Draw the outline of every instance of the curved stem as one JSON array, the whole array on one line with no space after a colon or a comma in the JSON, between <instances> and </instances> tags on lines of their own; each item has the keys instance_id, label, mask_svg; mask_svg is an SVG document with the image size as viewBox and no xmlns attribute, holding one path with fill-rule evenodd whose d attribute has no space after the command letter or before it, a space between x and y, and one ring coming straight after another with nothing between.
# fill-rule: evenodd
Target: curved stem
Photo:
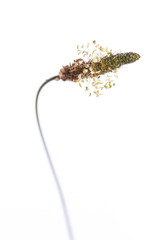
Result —
<instances>
[{"instance_id":1,"label":"curved stem","mask_svg":"<svg viewBox=\"0 0 160 240\"><path fill-rule=\"evenodd\" d=\"M63 192L59 181L54 167L48 150L44 137L42 131L39 119L38 110L38 101L39 95L42 89L45 85L51 81L57 79L55 78L59 78L59 76L55 76L45 81L40 87L37 93L36 98L36 115L38 126L42 140L47 156L49 163L54 179L55 180L58 191L62 206L65 220L68 232L69 238L70 240L74 240L72 229L71 225L67 208Z\"/></svg>"}]
</instances>

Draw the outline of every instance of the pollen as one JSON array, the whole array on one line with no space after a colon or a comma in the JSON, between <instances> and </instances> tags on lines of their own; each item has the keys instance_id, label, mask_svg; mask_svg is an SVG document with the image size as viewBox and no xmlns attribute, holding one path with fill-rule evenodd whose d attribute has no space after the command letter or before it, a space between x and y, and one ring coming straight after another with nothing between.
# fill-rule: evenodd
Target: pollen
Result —
<instances>
[{"instance_id":1,"label":"pollen","mask_svg":"<svg viewBox=\"0 0 160 240\"><path fill-rule=\"evenodd\" d=\"M95 63L97 62L97 58L95 56L93 60Z\"/></svg>"},{"instance_id":2,"label":"pollen","mask_svg":"<svg viewBox=\"0 0 160 240\"><path fill-rule=\"evenodd\" d=\"M88 71L88 69L84 69L83 72L83 73L87 73Z\"/></svg>"},{"instance_id":3,"label":"pollen","mask_svg":"<svg viewBox=\"0 0 160 240\"><path fill-rule=\"evenodd\" d=\"M102 46L101 47L100 45L99 50L104 52L104 50Z\"/></svg>"}]
</instances>

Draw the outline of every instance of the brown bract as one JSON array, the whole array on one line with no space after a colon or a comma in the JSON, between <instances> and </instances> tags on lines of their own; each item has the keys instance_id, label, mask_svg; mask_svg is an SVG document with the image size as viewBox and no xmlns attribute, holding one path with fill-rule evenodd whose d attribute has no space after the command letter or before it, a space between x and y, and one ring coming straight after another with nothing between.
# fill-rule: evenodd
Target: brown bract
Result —
<instances>
[{"instance_id":1,"label":"brown bract","mask_svg":"<svg viewBox=\"0 0 160 240\"><path fill-rule=\"evenodd\" d=\"M64 66L63 67L60 71L59 73L59 77L63 80L76 81L78 80L78 77L81 73L83 76L83 72L86 68L85 65L86 67L86 62L82 59L77 59L75 60L74 60L73 64L68 65Z\"/></svg>"}]
</instances>

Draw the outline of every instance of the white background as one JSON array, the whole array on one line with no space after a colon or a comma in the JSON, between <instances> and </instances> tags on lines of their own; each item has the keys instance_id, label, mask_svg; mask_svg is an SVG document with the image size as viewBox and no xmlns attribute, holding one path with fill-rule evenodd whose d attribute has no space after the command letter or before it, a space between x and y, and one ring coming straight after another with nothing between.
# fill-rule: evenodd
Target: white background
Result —
<instances>
[{"instance_id":1,"label":"white background","mask_svg":"<svg viewBox=\"0 0 160 240\"><path fill-rule=\"evenodd\" d=\"M154 240L160 240L160 89L159 62L160 47L159 26L160 18L158 0L148 1L135 0L131 1L69 1L38 1L34 0L22 1L18 0L12 1L1 1L0 8L0 82L0 149L0 239L33 240L67 240L68 237L56 186L49 167L38 129L35 114L35 99L37 90L44 80L58 74L61 67L71 62L78 57L76 50L77 44L86 44L94 39L103 46L118 52L125 52L132 51L141 54L141 59L135 63L122 67L119 72L119 77L114 88L107 90L100 98L88 97L78 84L70 82L50 82L42 91L39 101L39 108L40 120L49 150L57 172L65 195L76 240Z\"/></svg>"}]
</instances>

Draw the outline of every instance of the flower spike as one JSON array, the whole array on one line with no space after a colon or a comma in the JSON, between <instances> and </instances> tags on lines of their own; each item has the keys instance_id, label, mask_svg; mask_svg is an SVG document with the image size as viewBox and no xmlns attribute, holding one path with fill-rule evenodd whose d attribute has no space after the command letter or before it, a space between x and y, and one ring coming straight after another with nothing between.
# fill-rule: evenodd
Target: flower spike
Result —
<instances>
[{"instance_id":1,"label":"flower spike","mask_svg":"<svg viewBox=\"0 0 160 240\"><path fill-rule=\"evenodd\" d=\"M83 51L80 48L78 44L77 49L79 55L82 51L83 58L88 57L87 61L81 58L76 59L73 63L69 65L63 66L59 73L59 80L60 78L65 81L67 80L75 82L79 82L80 87L81 86L80 81L81 83L85 83L88 85L85 85L85 89L89 90L89 85L93 85L96 89L100 89L97 91L93 92L98 96L100 95L99 90L102 90L101 91L105 88L109 88L115 85L116 84L112 84L112 80L110 75L105 81L101 82L99 78L103 75L107 73L113 73L117 72L117 69L126 64L132 63L136 61L140 58L140 55L136 53L131 52L125 53L120 53L114 54L113 55L112 50L108 50L108 48L104 48L98 44L97 45L95 39L93 42L93 46L94 48L91 54L89 54L88 49L90 45L88 42L87 47L86 45L88 51L84 50L84 45L82 45ZM115 78L118 75L114 75Z\"/></svg>"}]
</instances>

